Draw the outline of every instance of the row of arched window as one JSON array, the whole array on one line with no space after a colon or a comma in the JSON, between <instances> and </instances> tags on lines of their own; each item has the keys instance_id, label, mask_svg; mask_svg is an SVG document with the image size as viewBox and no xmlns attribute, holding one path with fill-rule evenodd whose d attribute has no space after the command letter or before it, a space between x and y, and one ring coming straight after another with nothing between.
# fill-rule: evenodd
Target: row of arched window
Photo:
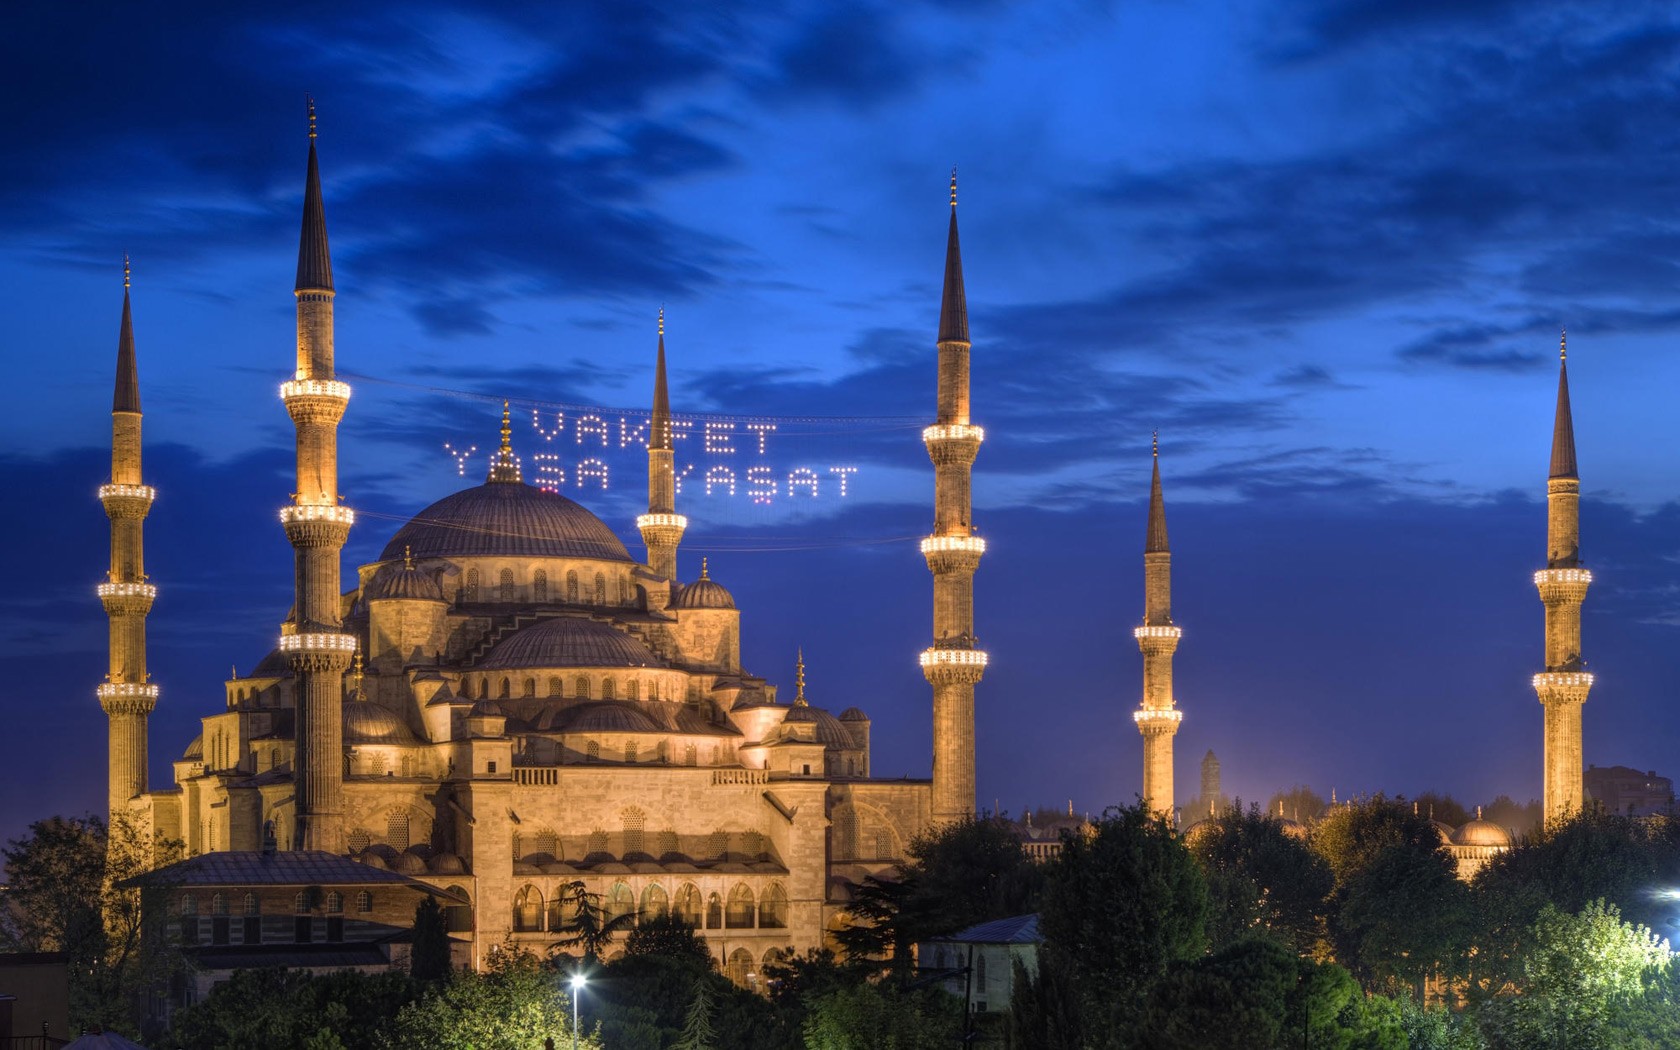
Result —
<instances>
[{"instance_id":1,"label":"row of arched window","mask_svg":"<svg viewBox=\"0 0 1680 1050\"><path fill-rule=\"evenodd\" d=\"M639 807L629 807L621 815L621 851L623 855L646 854L657 856L681 852L681 842L675 829L666 828L650 835L646 830L646 816ZM766 851L768 844L763 834L753 830L732 833L720 830L707 835L699 853L703 859L722 859L730 852L733 838L734 852L748 856L758 856ZM536 855L559 858L561 854L559 835L551 829L543 828L533 833L515 832L512 837L512 853L515 860ZM584 843L585 855L610 853L612 844L609 833L598 828L588 835Z\"/></svg>"},{"instance_id":2,"label":"row of arched window","mask_svg":"<svg viewBox=\"0 0 1680 1050\"><path fill-rule=\"evenodd\" d=\"M194 917L200 915L200 901L197 895L184 892L179 899L178 909L180 917ZM325 914L344 914L345 898L339 891L330 890L321 899ZM300 890L293 897L294 914L311 914L315 908L315 899L311 892ZM229 899L226 893L216 892L209 899L208 904L210 916L229 916ZM262 915L260 897L247 891L240 900L241 915L249 917ZM355 899L355 911L360 914L371 913L373 905L372 891L363 890L357 893Z\"/></svg>"},{"instance_id":3,"label":"row of arched window","mask_svg":"<svg viewBox=\"0 0 1680 1050\"><path fill-rule=\"evenodd\" d=\"M674 913L696 929L783 929L788 925L788 897L780 882L773 882L757 895L744 883L737 883L725 898L715 891L704 897L691 881L680 886L673 901L661 884L651 883L643 889L639 900L629 884L617 881L602 898L601 905L607 919L633 914L638 920ZM527 884L514 896L513 923L514 932L560 931L576 919L569 895L558 889L547 903L538 887Z\"/></svg>"},{"instance_id":4,"label":"row of arched window","mask_svg":"<svg viewBox=\"0 0 1680 1050\"><path fill-rule=\"evenodd\" d=\"M508 699L518 697L570 697L584 699L643 699L643 678L631 676L602 676L598 683L588 675L578 674L568 682L562 675L550 675L543 684L535 677L514 678L510 676L481 675L462 679L461 696L468 699ZM676 692L662 688L660 676L647 676L646 681L646 700L661 700L663 692ZM539 692L539 684L546 685L546 692Z\"/></svg>"},{"instance_id":5,"label":"row of arched window","mask_svg":"<svg viewBox=\"0 0 1680 1050\"><path fill-rule=\"evenodd\" d=\"M546 569L536 569L532 575L530 585L530 601L537 603L560 601L570 604L587 604L602 606L609 605L609 580L603 572L595 572L591 581L583 581L576 570L566 572L563 590L551 587ZM519 586L516 574L512 568L504 568L499 571L494 587L486 591L478 568L468 568L457 599L466 603L487 600L510 603L520 600ZM634 588L627 577L617 576L612 582L614 603L623 606L633 605Z\"/></svg>"}]
</instances>

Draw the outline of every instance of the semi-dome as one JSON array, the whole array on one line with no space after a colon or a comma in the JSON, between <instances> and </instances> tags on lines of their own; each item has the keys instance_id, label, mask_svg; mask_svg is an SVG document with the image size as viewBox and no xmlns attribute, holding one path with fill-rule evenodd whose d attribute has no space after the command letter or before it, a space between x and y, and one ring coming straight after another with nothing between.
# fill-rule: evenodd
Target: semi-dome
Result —
<instances>
[{"instance_id":1,"label":"semi-dome","mask_svg":"<svg viewBox=\"0 0 1680 1050\"><path fill-rule=\"evenodd\" d=\"M1442 843L1448 845L1452 844L1454 835L1454 829L1448 824L1431 818L1430 823L1436 832Z\"/></svg>"},{"instance_id":2,"label":"semi-dome","mask_svg":"<svg viewBox=\"0 0 1680 1050\"><path fill-rule=\"evenodd\" d=\"M733 597L728 590L709 577L707 566L703 559L700 579L673 591L670 603L672 609L711 609L732 610L737 609Z\"/></svg>"},{"instance_id":3,"label":"semi-dome","mask_svg":"<svg viewBox=\"0 0 1680 1050\"><path fill-rule=\"evenodd\" d=\"M387 566L379 571L370 583L363 597L368 600L417 600L441 602L446 600L441 586L433 575L414 567L411 560L406 560L403 564Z\"/></svg>"},{"instance_id":4,"label":"semi-dome","mask_svg":"<svg viewBox=\"0 0 1680 1050\"><path fill-rule=\"evenodd\" d=\"M406 724L395 714L379 704L364 700L352 700L343 704L343 739L346 744L412 745L418 742Z\"/></svg>"},{"instance_id":5,"label":"semi-dome","mask_svg":"<svg viewBox=\"0 0 1680 1050\"><path fill-rule=\"evenodd\" d=\"M590 511L565 496L519 482L495 481L448 495L421 511L395 534L382 552L381 561L396 560L409 550L413 558L450 558L496 556L573 558L632 562L627 550L610 528Z\"/></svg>"},{"instance_id":6,"label":"semi-dome","mask_svg":"<svg viewBox=\"0 0 1680 1050\"><path fill-rule=\"evenodd\" d=\"M1462 846L1475 846L1508 848L1511 844L1509 834L1498 824L1478 817L1461 826L1453 837L1454 844Z\"/></svg>"},{"instance_id":7,"label":"semi-dome","mask_svg":"<svg viewBox=\"0 0 1680 1050\"><path fill-rule=\"evenodd\" d=\"M849 749L856 746L850 733L841 722L826 710L803 704L798 704L789 708L783 720L784 724L791 723L809 723L814 725L814 737L817 742L829 747Z\"/></svg>"},{"instance_id":8,"label":"semi-dome","mask_svg":"<svg viewBox=\"0 0 1680 1050\"><path fill-rule=\"evenodd\" d=\"M639 639L604 622L573 617L556 617L542 620L517 632L497 643L476 667L485 670L577 667L597 668L660 667L663 662Z\"/></svg>"},{"instance_id":9,"label":"semi-dome","mask_svg":"<svg viewBox=\"0 0 1680 1050\"><path fill-rule=\"evenodd\" d=\"M844 722L851 721L869 721L868 715L859 708L855 706L846 708L838 717L840 721Z\"/></svg>"},{"instance_id":10,"label":"semi-dome","mask_svg":"<svg viewBox=\"0 0 1680 1050\"><path fill-rule=\"evenodd\" d=\"M655 733L665 731L634 702L624 701L597 701L576 705L564 713L568 716L556 728L564 732L612 732Z\"/></svg>"},{"instance_id":11,"label":"semi-dome","mask_svg":"<svg viewBox=\"0 0 1680 1050\"><path fill-rule=\"evenodd\" d=\"M203 736L201 732L188 744L182 756L182 760L195 761L202 761L204 754Z\"/></svg>"},{"instance_id":12,"label":"semi-dome","mask_svg":"<svg viewBox=\"0 0 1680 1050\"><path fill-rule=\"evenodd\" d=\"M463 860L456 854L449 852L440 852L431 859L427 865L430 873L436 875L456 875L465 874L466 870Z\"/></svg>"}]
</instances>

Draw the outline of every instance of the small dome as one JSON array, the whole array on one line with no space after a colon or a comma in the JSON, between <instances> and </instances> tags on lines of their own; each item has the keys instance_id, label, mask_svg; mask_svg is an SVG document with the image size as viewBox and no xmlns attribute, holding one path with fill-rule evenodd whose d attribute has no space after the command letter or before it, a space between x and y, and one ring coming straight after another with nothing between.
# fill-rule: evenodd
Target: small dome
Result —
<instances>
[{"instance_id":1,"label":"small dome","mask_svg":"<svg viewBox=\"0 0 1680 1050\"><path fill-rule=\"evenodd\" d=\"M1454 836L1454 831L1452 827L1444 822L1431 819L1430 823L1435 830L1442 843L1448 845L1452 844Z\"/></svg>"},{"instance_id":2,"label":"small dome","mask_svg":"<svg viewBox=\"0 0 1680 1050\"><path fill-rule=\"evenodd\" d=\"M469 712L469 716L484 717L506 717L505 712L495 701L485 698L475 702Z\"/></svg>"},{"instance_id":3,"label":"small dome","mask_svg":"<svg viewBox=\"0 0 1680 1050\"><path fill-rule=\"evenodd\" d=\"M365 850L355 857L359 862L370 867L382 870L388 870L389 866L385 859L375 852Z\"/></svg>"},{"instance_id":4,"label":"small dome","mask_svg":"<svg viewBox=\"0 0 1680 1050\"><path fill-rule=\"evenodd\" d=\"M395 871L407 875L422 875L427 874L427 865L425 860L413 852L404 852L398 856L393 867Z\"/></svg>"},{"instance_id":5,"label":"small dome","mask_svg":"<svg viewBox=\"0 0 1680 1050\"><path fill-rule=\"evenodd\" d=\"M291 672L290 659L278 649L274 649L261 660L245 678L280 678L289 676Z\"/></svg>"},{"instance_id":6,"label":"small dome","mask_svg":"<svg viewBox=\"0 0 1680 1050\"><path fill-rule=\"evenodd\" d=\"M839 720L823 709L806 705L796 705L789 707L782 723L809 723L815 726L814 740L828 747L850 749L856 746L851 734Z\"/></svg>"},{"instance_id":7,"label":"small dome","mask_svg":"<svg viewBox=\"0 0 1680 1050\"><path fill-rule=\"evenodd\" d=\"M1493 822L1477 818L1460 827L1454 835L1452 840L1455 845L1508 848L1511 844L1510 836L1502 827Z\"/></svg>"},{"instance_id":8,"label":"small dome","mask_svg":"<svg viewBox=\"0 0 1680 1050\"><path fill-rule=\"evenodd\" d=\"M353 700L343 704L343 739L346 744L368 744L413 745L418 743L413 733L397 715L379 704L364 700Z\"/></svg>"},{"instance_id":9,"label":"small dome","mask_svg":"<svg viewBox=\"0 0 1680 1050\"><path fill-rule=\"evenodd\" d=\"M188 744L182 756L182 760L202 761L204 752L203 736L201 732Z\"/></svg>"},{"instance_id":10,"label":"small dome","mask_svg":"<svg viewBox=\"0 0 1680 1050\"><path fill-rule=\"evenodd\" d=\"M364 594L365 600L416 600L444 602L445 598L441 586L433 575L413 567L412 562L406 561L402 564L388 565L377 572Z\"/></svg>"},{"instance_id":11,"label":"small dome","mask_svg":"<svg viewBox=\"0 0 1680 1050\"><path fill-rule=\"evenodd\" d=\"M430 873L436 875L460 875L466 873L465 864L457 854L446 852L441 852L432 858L428 865Z\"/></svg>"},{"instance_id":12,"label":"small dome","mask_svg":"<svg viewBox=\"0 0 1680 1050\"><path fill-rule=\"evenodd\" d=\"M497 643L477 666L484 670L574 667L604 668L664 666L658 657L639 639L606 623L573 617L556 617L542 620L517 632Z\"/></svg>"},{"instance_id":13,"label":"small dome","mask_svg":"<svg viewBox=\"0 0 1680 1050\"><path fill-rule=\"evenodd\" d=\"M703 560L701 576L694 582L673 591L670 603L672 609L711 609L732 610L737 609L734 600L728 589L710 579L705 563Z\"/></svg>"},{"instance_id":14,"label":"small dome","mask_svg":"<svg viewBox=\"0 0 1680 1050\"><path fill-rule=\"evenodd\" d=\"M564 496L521 483L491 482L450 495L428 506L395 533L380 557L388 562L402 558L406 547L414 558L451 558L495 556L572 558L620 562L632 561L622 542L603 521L581 505Z\"/></svg>"},{"instance_id":15,"label":"small dome","mask_svg":"<svg viewBox=\"0 0 1680 1050\"><path fill-rule=\"evenodd\" d=\"M816 709L805 705L794 705L788 710L783 719L784 723L814 723L818 721Z\"/></svg>"},{"instance_id":16,"label":"small dome","mask_svg":"<svg viewBox=\"0 0 1680 1050\"><path fill-rule=\"evenodd\" d=\"M563 732L615 732L654 733L661 732L663 728L658 725L633 702L625 701L596 701L576 705L561 714L568 715L563 721Z\"/></svg>"},{"instance_id":17,"label":"small dome","mask_svg":"<svg viewBox=\"0 0 1680 1050\"><path fill-rule=\"evenodd\" d=\"M846 709L838 716L840 721L846 722L855 721L869 721L868 717L862 710L854 706Z\"/></svg>"}]
</instances>

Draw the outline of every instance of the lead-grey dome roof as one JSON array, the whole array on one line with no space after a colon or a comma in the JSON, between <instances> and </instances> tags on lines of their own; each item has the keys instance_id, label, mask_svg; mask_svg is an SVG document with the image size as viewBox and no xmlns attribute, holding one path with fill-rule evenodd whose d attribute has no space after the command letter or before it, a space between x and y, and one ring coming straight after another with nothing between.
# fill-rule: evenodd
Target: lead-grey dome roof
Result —
<instances>
[{"instance_id":1,"label":"lead-grey dome roof","mask_svg":"<svg viewBox=\"0 0 1680 1050\"><path fill-rule=\"evenodd\" d=\"M400 717L381 705L368 700L350 700L343 704L343 738L345 743L411 745L417 744L418 740Z\"/></svg>"},{"instance_id":2,"label":"lead-grey dome roof","mask_svg":"<svg viewBox=\"0 0 1680 1050\"><path fill-rule=\"evenodd\" d=\"M663 663L641 640L606 623L574 617L557 617L540 621L515 633L496 644L476 667L485 670L575 667L600 668L635 667L662 667Z\"/></svg>"},{"instance_id":3,"label":"lead-grey dome roof","mask_svg":"<svg viewBox=\"0 0 1680 1050\"><path fill-rule=\"evenodd\" d=\"M606 524L584 507L562 495L518 482L496 481L454 493L425 508L395 534L382 552L381 561L400 559L408 548L413 558L493 556L556 557L632 562L624 545Z\"/></svg>"}]
</instances>

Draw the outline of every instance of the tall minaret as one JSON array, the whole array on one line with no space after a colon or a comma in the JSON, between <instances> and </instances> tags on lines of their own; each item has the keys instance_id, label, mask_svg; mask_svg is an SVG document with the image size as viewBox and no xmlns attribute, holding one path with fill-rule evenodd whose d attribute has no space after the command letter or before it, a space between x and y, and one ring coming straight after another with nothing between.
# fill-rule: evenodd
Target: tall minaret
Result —
<instances>
[{"instance_id":1,"label":"tall minaret","mask_svg":"<svg viewBox=\"0 0 1680 1050\"><path fill-rule=\"evenodd\" d=\"M338 505L336 431L350 396L350 386L334 378L333 285L316 150L315 110L311 99L308 164L295 291L297 307L297 357L294 378L280 386L281 397L296 427L297 477L293 503L282 510L281 518L295 554L295 619L283 625L279 648L289 656L296 683L296 757L294 771L295 832L291 848L339 852L342 848L342 721L343 677L356 647L354 635L342 631L340 612L340 554L355 516L349 508Z\"/></svg>"},{"instance_id":2,"label":"tall minaret","mask_svg":"<svg viewBox=\"0 0 1680 1050\"><path fill-rule=\"evenodd\" d=\"M661 306L658 321L658 345L656 371L648 445L648 512L637 517L636 523L646 545L649 567L657 574L669 579L676 578L676 551L688 523L686 517L675 512L675 480L672 430L667 381L664 338L664 312Z\"/></svg>"},{"instance_id":3,"label":"tall minaret","mask_svg":"<svg viewBox=\"0 0 1680 1050\"><path fill-rule=\"evenodd\" d=\"M1173 624L1171 615L1170 556L1159 465L1158 436L1152 443L1153 470L1144 558L1146 605L1144 623L1133 631L1143 657L1143 693L1141 705L1133 716L1144 742L1143 800L1158 815L1171 819L1174 813L1173 740L1183 716L1173 703L1172 659L1183 631Z\"/></svg>"},{"instance_id":4,"label":"tall minaret","mask_svg":"<svg viewBox=\"0 0 1680 1050\"><path fill-rule=\"evenodd\" d=\"M96 695L108 717L108 817L115 819L126 810L130 799L148 790L148 720L160 692L149 680L146 659L146 618L157 590L146 578L143 559L143 522L155 498L155 490L142 482L141 412L130 303L130 269L124 257L124 293L114 389L110 483L100 487L98 494L110 522L110 567L106 581L96 588L109 620L109 670Z\"/></svg>"},{"instance_id":5,"label":"tall minaret","mask_svg":"<svg viewBox=\"0 0 1680 1050\"><path fill-rule=\"evenodd\" d=\"M971 519L971 468L985 432L970 422L969 369L970 345L956 215L956 175L953 169L950 188L951 210L938 338L937 422L922 433L935 470L935 522L933 531L920 545L933 578L933 645L921 654L920 663L933 691L933 739L932 820L937 824L972 817L976 800L975 774L974 687L983 675L988 655L976 647L973 610L973 577L986 544L974 534Z\"/></svg>"},{"instance_id":6,"label":"tall minaret","mask_svg":"<svg viewBox=\"0 0 1680 1050\"><path fill-rule=\"evenodd\" d=\"M1581 669L1581 604L1593 576L1579 564L1579 483L1567 380L1566 337L1560 339L1560 370L1548 486L1548 566L1534 575L1545 610L1545 672L1534 676L1533 685L1544 708L1544 818L1549 822L1580 810L1583 800L1582 708L1594 677Z\"/></svg>"}]
</instances>

